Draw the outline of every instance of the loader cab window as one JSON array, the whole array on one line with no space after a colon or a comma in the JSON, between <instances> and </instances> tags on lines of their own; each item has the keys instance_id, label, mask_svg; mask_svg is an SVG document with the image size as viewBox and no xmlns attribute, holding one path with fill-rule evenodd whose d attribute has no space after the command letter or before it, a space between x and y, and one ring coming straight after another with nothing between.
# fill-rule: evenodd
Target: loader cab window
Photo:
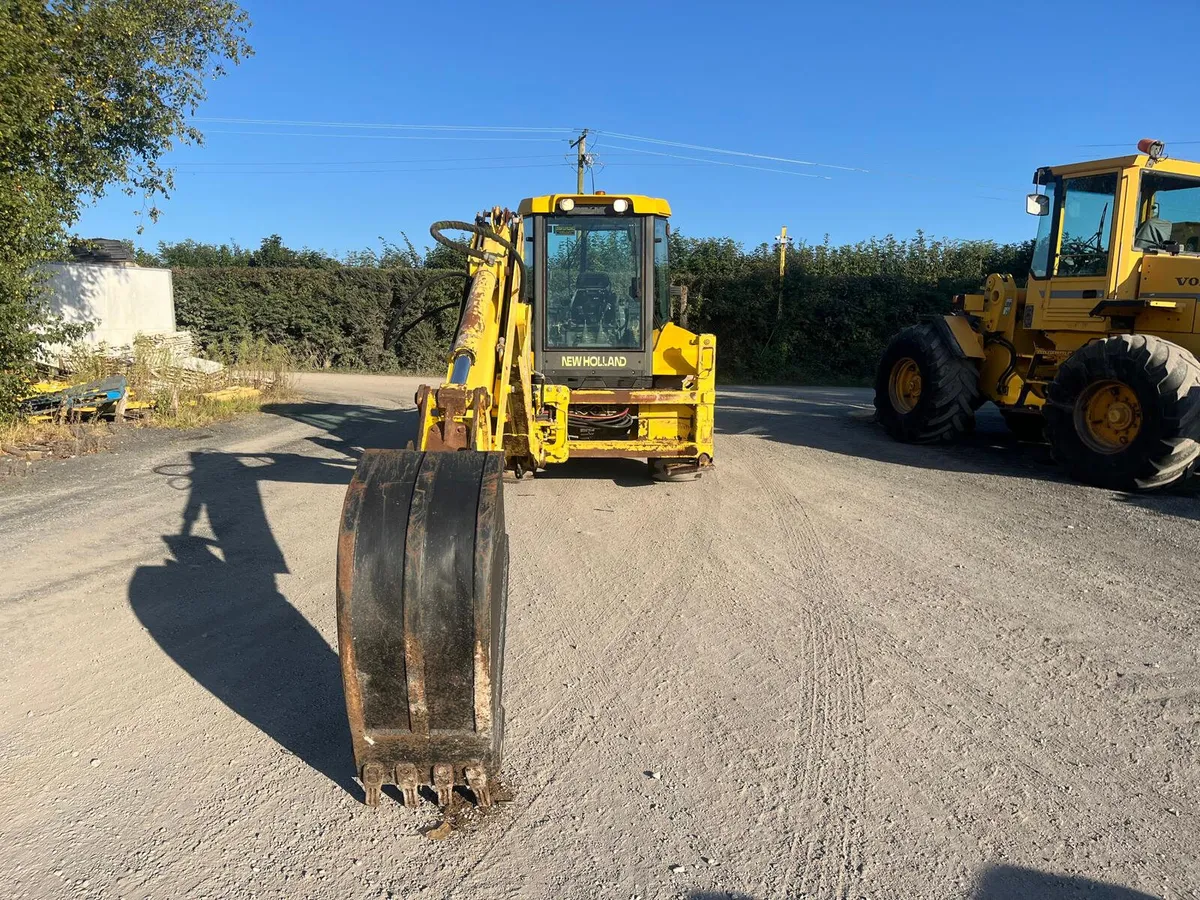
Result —
<instances>
[{"instance_id":1,"label":"loader cab window","mask_svg":"<svg viewBox=\"0 0 1200 900\"><path fill-rule=\"evenodd\" d=\"M1052 235L1056 209L1055 204L1056 184L1052 182L1045 187L1044 193L1049 199L1049 207L1051 214L1038 217L1038 228L1031 265L1031 274L1033 278L1044 279L1049 275L1052 252Z\"/></svg>"},{"instance_id":2,"label":"loader cab window","mask_svg":"<svg viewBox=\"0 0 1200 900\"><path fill-rule=\"evenodd\" d=\"M654 238L654 328L659 329L671 319L671 309L668 238L668 224L665 218L655 217Z\"/></svg>"},{"instance_id":3,"label":"loader cab window","mask_svg":"<svg viewBox=\"0 0 1200 900\"><path fill-rule=\"evenodd\" d=\"M1162 173L1145 172L1142 176L1138 215L1138 223L1133 245L1137 250L1163 249L1167 243L1177 243L1186 252L1200 252L1200 180Z\"/></svg>"},{"instance_id":4,"label":"loader cab window","mask_svg":"<svg viewBox=\"0 0 1200 900\"><path fill-rule=\"evenodd\" d=\"M522 286L522 299L527 303L532 303L535 295L534 290L534 281L537 272L535 230L535 218L529 215L523 222L524 232L524 241L522 249L522 259L525 265L525 275Z\"/></svg>"},{"instance_id":5,"label":"loader cab window","mask_svg":"<svg viewBox=\"0 0 1200 900\"><path fill-rule=\"evenodd\" d=\"M1117 172L1064 179L1064 195L1061 226L1062 231L1056 273L1060 277L1093 277L1106 275L1115 208Z\"/></svg>"},{"instance_id":6,"label":"loader cab window","mask_svg":"<svg viewBox=\"0 0 1200 900\"><path fill-rule=\"evenodd\" d=\"M642 261L644 233L642 219L576 215L568 217L548 217L546 221L546 348L551 349L595 348L612 349L639 349L642 345Z\"/></svg>"}]
</instances>

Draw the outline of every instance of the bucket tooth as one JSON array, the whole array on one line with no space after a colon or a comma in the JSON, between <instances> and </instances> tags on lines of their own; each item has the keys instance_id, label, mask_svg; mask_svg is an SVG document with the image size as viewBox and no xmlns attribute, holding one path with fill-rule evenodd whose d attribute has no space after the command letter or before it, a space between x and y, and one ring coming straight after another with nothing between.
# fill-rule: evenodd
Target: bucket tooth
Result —
<instances>
[{"instance_id":1,"label":"bucket tooth","mask_svg":"<svg viewBox=\"0 0 1200 900\"><path fill-rule=\"evenodd\" d=\"M368 764L363 767L361 775L362 783L364 788L366 805L375 807L379 805L384 777L384 767L374 764Z\"/></svg>"},{"instance_id":2,"label":"bucket tooth","mask_svg":"<svg viewBox=\"0 0 1200 900\"><path fill-rule=\"evenodd\" d=\"M465 778L468 786L474 795L479 806L485 808L492 806L492 800L486 772L483 766L477 765L468 765L465 769Z\"/></svg>"},{"instance_id":3,"label":"bucket tooth","mask_svg":"<svg viewBox=\"0 0 1200 900\"><path fill-rule=\"evenodd\" d=\"M395 781L401 792L404 804L408 809L416 809L419 804L418 790L420 785L420 780L415 764L396 764L394 775Z\"/></svg>"},{"instance_id":4,"label":"bucket tooth","mask_svg":"<svg viewBox=\"0 0 1200 900\"><path fill-rule=\"evenodd\" d=\"M436 764L433 769L433 786L437 795L437 802L440 807L447 807L451 801L455 781L454 776L454 766L447 764Z\"/></svg>"}]
</instances>

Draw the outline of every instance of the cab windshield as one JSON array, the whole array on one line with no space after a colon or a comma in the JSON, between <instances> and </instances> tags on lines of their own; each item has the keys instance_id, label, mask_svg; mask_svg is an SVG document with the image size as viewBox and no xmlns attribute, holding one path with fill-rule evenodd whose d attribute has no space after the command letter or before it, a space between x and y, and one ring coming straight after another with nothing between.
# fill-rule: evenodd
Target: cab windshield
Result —
<instances>
[{"instance_id":1,"label":"cab windshield","mask_svg":"<svg viewBox=\"0 0 1200 900\"><path fill-rule=\"evenodd\" d=\"M643 223L639 218L615 219L604 217L573 216L547 218L546 291L546 347L550 349L592 348L615 349L639 349L642 345L641 265L643 242Z\"/></svg>"}]
</instances>

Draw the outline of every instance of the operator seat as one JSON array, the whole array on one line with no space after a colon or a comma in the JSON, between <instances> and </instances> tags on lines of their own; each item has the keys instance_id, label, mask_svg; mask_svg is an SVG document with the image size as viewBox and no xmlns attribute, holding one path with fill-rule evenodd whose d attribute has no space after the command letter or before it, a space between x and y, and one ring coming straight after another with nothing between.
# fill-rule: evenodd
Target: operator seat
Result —
<instances>
[{"instance_id":1,"label":"operator seat","mask_svg":"<svg viewBox=\"0 0 1200 900\"><path fill-rule=\"evenodd\" d=\"M571 301L570 312L572 320L581 321L596 322L610 312L615 301L611 288L611 280L608 274L600 272L582 272L577 278L575 291Z\"/></svg>"},{"instance_id":2,"label":"operator seat","mask_svg":"<svg viewBox=\"0 0 1200 900\"><path fill-rule=\"evenodd\" d=\"M1150 217L1138 227L1135 233L1134 249L1138 250L1155 249L1160 249L1172 239L1172 222L1159 218L1159 203L1153 203Z\"/></svg>"}]
</instances>

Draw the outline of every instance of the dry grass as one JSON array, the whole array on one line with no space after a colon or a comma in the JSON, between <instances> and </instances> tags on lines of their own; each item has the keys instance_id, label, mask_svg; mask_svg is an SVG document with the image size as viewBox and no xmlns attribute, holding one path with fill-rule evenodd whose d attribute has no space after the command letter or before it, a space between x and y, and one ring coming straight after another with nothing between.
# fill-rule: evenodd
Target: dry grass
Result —
<instances>
[{"instance_id":1,"label":"dry grass","mask_svg":"<svg viewBox=\"0 0 1200 900\"><path fill-rule=\"evenodd\" d=\"M55 422L14 421L0 426L0 475L15 472L37 460L47 458L67 458L100 451L112 433L111 424L102 422L66 424Z\"/></svg>"},{"instance_id":2,"label":"dry grass","mask_svg":"<svg viewBox=\"0 0 1200 900\"><path fill-rule=\"evenodd\" d=\"M143 425L189 428L257 411L263 403L288 399L295 394L292 359L286 349L262 341L244 340L214 355L224 369L212 374L187 368L170 349L148 338L139 338L134 342L132 358L116 358L104 348L76 348L70 359L71 383L84 383L117 374L124 374L128 380L131 411L137 411L140 404L149 404L149 411L139 417ZM229 391L231 387L251 389L254 393ZM217 391L236 396L208 397Z\"/></svg>"},{"instance_id":3,"label":"dry grass","mask_svg":"<svg viewBox=\"0 0 1200 900\"><path fill-rule=\"evenodd\" d=\"M115 354L107 348L74 348L67 362L70 374L59 377L70 384L83 384L114 375L125 375L129 389L127 414L133 427L194 428L256 412L266 403L290 399L296 395L288 351L261 341L244 341L220 353L221 371L214 373L199 372L180 364L179 356L152 339L137 339L130 354ZM100 450L114 430L111 422L90 419L86 413L72 421L19 420L0 424L0 474L18 462L22 465L41 458L73 456Z\"/></svg>"}]
</instances>

